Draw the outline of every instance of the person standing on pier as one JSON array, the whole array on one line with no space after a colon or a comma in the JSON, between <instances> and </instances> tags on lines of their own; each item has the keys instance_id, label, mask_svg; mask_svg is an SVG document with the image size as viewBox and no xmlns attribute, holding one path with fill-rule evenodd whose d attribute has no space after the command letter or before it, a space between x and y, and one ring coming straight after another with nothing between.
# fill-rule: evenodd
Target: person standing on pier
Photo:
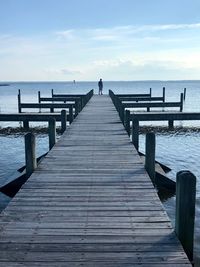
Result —
<instances>
[{"instance_id":1,"label":"person standing on pier","mask_svg":"<svg viewBox=\"0 0 200 267\"><path fill-rule=\"evenodd\" d=\"M103 91L102 93L103 89L103 83L101 78L98 83L99 91L99 95L103 95Z\"/></svg>"}]
</instances>

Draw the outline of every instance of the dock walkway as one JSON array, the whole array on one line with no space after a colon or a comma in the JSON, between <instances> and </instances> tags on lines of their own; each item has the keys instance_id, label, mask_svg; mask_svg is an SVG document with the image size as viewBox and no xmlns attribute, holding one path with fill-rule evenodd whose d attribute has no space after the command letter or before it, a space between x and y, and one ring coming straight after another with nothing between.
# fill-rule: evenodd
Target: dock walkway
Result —
<instances>
[{"instance_id":1,"label":"dock walkway","mask_svg":"<svg viewBox=\"0 0 200 267\"><path fill-rule=\"evenodd\" d=\"M78 116L38 167L0 216L0 267L34 267L38 266L51 267L120 267L124 266L129 267L159 267L163 266L174 267L183 267L191 266L179 242L174 233L169 219L145 170L136 150L131 143L127 135L109 96L94 96Z\"/></svg>"}]
</instances>

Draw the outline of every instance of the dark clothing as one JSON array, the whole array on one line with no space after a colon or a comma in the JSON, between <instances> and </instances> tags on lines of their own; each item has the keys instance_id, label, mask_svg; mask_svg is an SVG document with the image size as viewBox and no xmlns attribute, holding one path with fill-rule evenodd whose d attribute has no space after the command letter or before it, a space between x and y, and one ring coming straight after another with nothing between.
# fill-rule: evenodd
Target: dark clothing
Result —
<instances>
[{"instance_id":1,"label":"dark clothing","mask_svg":"<svg viewBox=\"0 0 200 267\"><path fill-rule=\"evenodd\" d=\"M98 83L99 90L99 94L101 94L102 96L103 84L102 80L101 79Z\"/></svg>"}]
</instances>

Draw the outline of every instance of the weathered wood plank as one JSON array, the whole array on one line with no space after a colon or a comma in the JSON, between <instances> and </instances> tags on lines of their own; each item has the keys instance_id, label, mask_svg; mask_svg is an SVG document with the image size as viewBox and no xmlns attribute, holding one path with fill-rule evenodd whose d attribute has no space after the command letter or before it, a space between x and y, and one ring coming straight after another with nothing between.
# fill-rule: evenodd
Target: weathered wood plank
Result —
<instances>
[{"instance_id":1,"label":"weathered wood plank","mask_svg":"<svg viewBox=\"0 0 200 267\"><path fill-rule=\"evenodd\" d=\"M111 267L133 266L154 267L167 266L174 267L191 266L173 230L169 219L145 170L138 154L129 139L108 96L97 97L93 98L78 116L45 158L0 216L0 266L6 267L33 266L64 267L68 266L83 267L100 267L104 266Z\"/></svg>"}]
</instances>

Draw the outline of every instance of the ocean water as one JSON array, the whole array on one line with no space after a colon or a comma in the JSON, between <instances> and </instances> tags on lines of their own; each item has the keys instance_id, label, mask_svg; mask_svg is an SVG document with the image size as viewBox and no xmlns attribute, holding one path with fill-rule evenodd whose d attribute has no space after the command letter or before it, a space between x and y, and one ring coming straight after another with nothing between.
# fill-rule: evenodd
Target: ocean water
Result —
<instances>
[{"instance_id":1,"label":"ocean water","mask_svg":"<svg viewBox=\"0 0 200 267\"><path fill-rule=\"evenodd\" d=\"M195 223L195 266L200 266L200 183L200 121L188 121L184 122L174 122L178 128L173 131L160 131L156 132L156 159L170 167L173 170L167 175L175 181L176 173L181 170L190 170L197 178L196 222ZM107 94L109 89L117 93L148 93L151 86L153 96L162 96L162 87L166 87L166 101L180 101L180 93L182 93L184 88L187 88L186 99L183 111L193 112L200 112L200 81L140 81L136 82L128 81L124 82L122 81L114 82L104 82L103 94ZM17 82L15 83L10 83L10 86L0 86L0 113L13 113L18 111L17 106L17 97L18 89L21 89L22 98L22 102L37 102L37 92L41 90L41 96L51 96L51 88L56 93L86 93L93 88L96 94L98 90L97 82L65 82ZM6 135L0 134L1 151L0 156L0 184L4 183L17 169L24 165L24 138L23 134L11 135ZM37 134L37 154L38 156L48 151L48 138L46 134ZM175 197L171 197L163 203L173 224L175 215ZM9 198L1 194L0 197L0 209L3 209L9 201ZM145 122L140 125L163 126L167 126L167 122ZM0 127L19 127L20 123L0 122ZM140 151L144 152L145 134L140 134ZM45 126L45 123L32 123L31 126ZM184 127L185 131L180 130L180 127ZM178 110L171 108L167 110Z\"/></svg>"}]
</instances>

